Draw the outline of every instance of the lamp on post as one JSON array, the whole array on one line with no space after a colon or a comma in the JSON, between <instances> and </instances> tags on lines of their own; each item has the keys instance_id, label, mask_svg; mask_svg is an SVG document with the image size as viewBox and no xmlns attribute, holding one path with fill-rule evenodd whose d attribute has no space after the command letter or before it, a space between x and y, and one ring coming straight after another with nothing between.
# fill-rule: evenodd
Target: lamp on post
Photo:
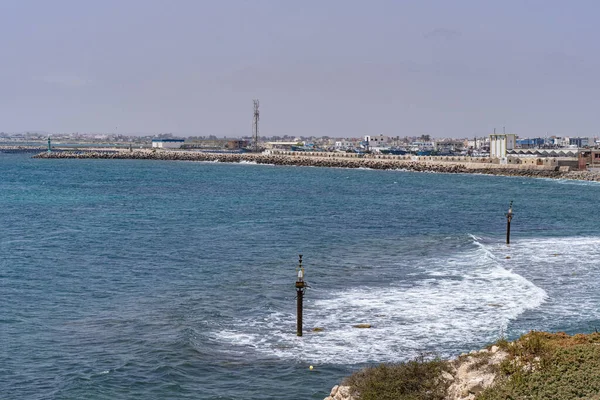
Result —
<instances>
[{"instance_id":1,"label":"lamp on post","mask_svg":"<svg viewBox=\"0 0 600 400\"><path fill-rule=\"evenodd\" d=\"M510 244L510 227L511 221L513 217L513 212L512 208L513 202L511 199L508 212L506 215L507 221L506 244Z\"/></svg>"},{"instance_id":2,"label":"lamp on post","mask_svg":"<svg viewBox=\"0 0 600 400\"><path fill-rule=\"evenodd\" d=\"M302 336L303 297L307 285L304 280L304 269L302 265L302 255L299 255L299 264L297 268L297 279L295 284L297 295L297 336Z\"/></svg>"}]
</instances>

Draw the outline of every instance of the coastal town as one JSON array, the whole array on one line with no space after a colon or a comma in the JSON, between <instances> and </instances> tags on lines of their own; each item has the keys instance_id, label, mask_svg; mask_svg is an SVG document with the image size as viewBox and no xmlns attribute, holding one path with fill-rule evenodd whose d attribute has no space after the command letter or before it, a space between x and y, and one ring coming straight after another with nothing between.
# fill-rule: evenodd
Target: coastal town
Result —
<instances>
[{"instance_id":1,"label":"coastal town","mask_svg":"<svg viewBox=\"0 0 600 400\"><path fill-rule=\"evenodd\" d=\"M101 134L85 133L51 134L43 132L8 133L0 132L0 151L23 151L34 152L39 149L69 153L102 149L103 152L120 151L162 150L228 154L259 153L265 155L293 155L311 157L398 159L416 161L457 161L502 166L510 168L573 171L600 171L600 137L565 136L525 137L511 133L498 133L494 133L466 138L435 138L430 135L408 136L367 135L357 138L271 136L243 136L236 138L219 138L213 135L180 137L169 133L142 136L119 134Z\"/></svg>"}]
</instances>

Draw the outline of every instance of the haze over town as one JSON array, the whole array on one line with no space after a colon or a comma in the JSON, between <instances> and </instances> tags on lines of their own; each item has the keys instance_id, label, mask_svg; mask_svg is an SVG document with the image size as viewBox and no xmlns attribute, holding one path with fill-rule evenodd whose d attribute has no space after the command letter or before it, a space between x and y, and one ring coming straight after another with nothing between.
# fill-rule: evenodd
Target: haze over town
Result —
<instances>
[{"instance_id":1,"label":"haze over town","mask_svg":"<svg viewBox=\"0 0 600 400\"><path fill-rule=\"evenodd\" d=\"M252 98L261 100L261 136L299 137L322 136L356 138L371 135L460 138L488 135L504 125L521 137L597 137L599 130L597 119L600 57L597 18L600 5L593 1L511 1L497 2L365 1L346 0L286 2L272 0L254 1L229 0L216 2L183 0L172 3L148 0L86 2L60 0L5 2L1 5L0 44L4 52L0 70L0 132L41 131L55 133L90 132L105 134L149 135L167 132L180 136L242 137L251 134Z\"/></svg>"}]
</instances>

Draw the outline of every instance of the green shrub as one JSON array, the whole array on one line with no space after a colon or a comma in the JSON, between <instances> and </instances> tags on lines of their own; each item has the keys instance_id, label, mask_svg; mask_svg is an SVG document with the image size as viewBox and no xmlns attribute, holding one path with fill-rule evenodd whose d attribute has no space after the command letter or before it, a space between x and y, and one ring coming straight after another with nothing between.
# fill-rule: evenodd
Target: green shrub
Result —
<instances>
[{"instance_id":1,"label":"green shrub","mask_svg":"<svg viewBox=\"0 0 600 400\"><path fill-rule=\"evenodd\" d=\"M510 342L503 336L494 344L497 346L501 349L504 350L508 350Z\"/></svg>"},{"instance_id":2,"label":"green shrub","mask_svg":"<svg viewBox=\"0 0 600 400\"><path fill-rule=\"evenodd\" d=\"M509 348L509 357L503 362L501 370L505 375L497 384L481 393L476 400L534 399L555 400L580 399L598 399L600 391L600 348L597 344L600 340L600 335L596 334L569 336L563 333L553 334L538 332L531 332L516 341Z\"/></svg>"},{"instance_id":3,"label":"green shrub","mask_svg":"<svg viewBox=\"0 0 600 400\"><path fill-rule=\"evenodd\" d=\"M403 363L389 365L384 364L374 367L370 367L357 372L345 380L342 384L350 386L353 393L360 393L360 400L443 400L449 383L441 378L442 372L451 370L449 364L437 358L429 359L423 355L413 360Z\"/></svg>"}]
</instances>

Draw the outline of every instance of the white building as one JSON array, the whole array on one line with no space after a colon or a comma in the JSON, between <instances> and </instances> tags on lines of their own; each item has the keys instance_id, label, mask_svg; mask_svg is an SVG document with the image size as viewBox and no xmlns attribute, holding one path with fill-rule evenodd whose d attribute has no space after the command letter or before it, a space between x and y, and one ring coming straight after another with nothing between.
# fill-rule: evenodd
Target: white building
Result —
<instances>
[{"instance_id":1,"label":"white building","mask_svg":"<svg viewBox=\"0 0 600 400\"><path fill-rule=\"evenodd\" d=\"M516 134L491 134L490 137L490 157L495 158L506 158L507 150L512 150L515 148L516 140Z\"/></svg>"},{"instance_id":2,"label":"white building","mask_svg":"<svg viewBox=\"0 0 600 400\"><path fill-rule=\"evenodd\" d=\"M391 138L387 136L381 134L377 136L372 136L368 135L364 137L365 142L368 143L369 148L374 149L372 148L377 148L388 147L391 142Z\"/></svg>"},{"instance_id":3,"label":"white building","mask_svg":"<svg viewBox=\"0 0 600 400\"><path fill-rule=\"evenodd\" d=\"M152 142L152 147L155 148L180 148L184 141L183 139L153 139Z\"/></svg>"},{"instance_id":4,"label":"white building","mask_svg":"<svg viewBox=\"0 0 600 400\"><path fill-rule=\"evenodd\" d=\"M553 136L549 138L548 137L547 143L553 145L557 147L568 147L570 143L570 138L568 137L559 137Z\"/></svg>"},{"instance_id":5,"label":"white building","mask_svg":"<svg viewBox=\"0 0 600 400\"><path fill-rule=\"evenodd\" d=\"M475 138L472 140L467 140L466 143L466 147L474 150L478 150L482 148L485 144L487 141L483 138Z\"/></svg>"},{"instance_id":6,"label":"white building","mask_svg":"<svg viewBox=\"0 0 600 400\"><path fill-rule=\"evenodd\" d=\"M345 150L349 149L354 148L354 143L350 141L346 140L342 140L340 141L336 141L335 144L335 149L338 150Z\"/></svg>"},{"instance_id":7,"label":"white building","mask_svg":"<svg viewBox=\"0 0 600 400\"><path fill-rule=\"evenodd\" d=\"M436 142L432 141L414 141L409 145L409 149L412 151L430 151L434 150L436 146Z\"/></svg>"}]
</instances>

